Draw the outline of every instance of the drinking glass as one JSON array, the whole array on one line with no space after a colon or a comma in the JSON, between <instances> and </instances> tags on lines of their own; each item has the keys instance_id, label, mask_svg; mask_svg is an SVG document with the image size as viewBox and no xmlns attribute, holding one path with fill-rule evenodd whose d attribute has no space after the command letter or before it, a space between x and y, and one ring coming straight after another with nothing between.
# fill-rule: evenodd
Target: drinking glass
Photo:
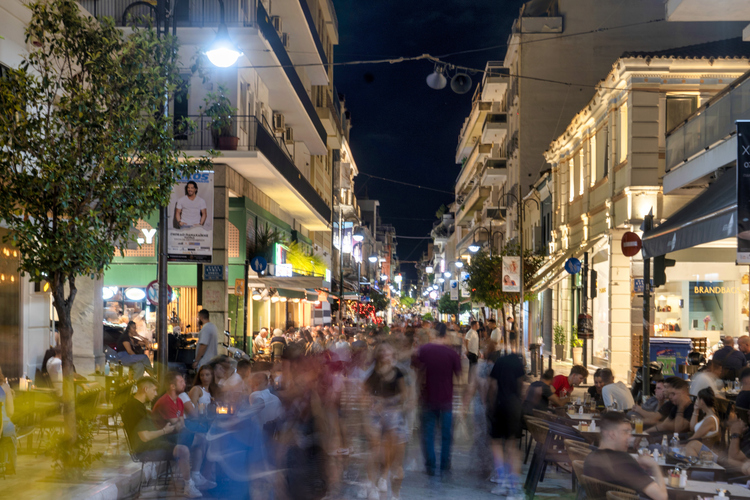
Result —
<instances>
[{"instance_id":1,"label":"drinking glass","mask_svg":"<svg viewBox=\"0 0 750 500\"><path fill-rule=\"evenodd\" d=\"M643 420L640 418L636 418L634 419L635 427L635 433L638 434L642 434L643 432Z\"/></svg>"}]
</instances>

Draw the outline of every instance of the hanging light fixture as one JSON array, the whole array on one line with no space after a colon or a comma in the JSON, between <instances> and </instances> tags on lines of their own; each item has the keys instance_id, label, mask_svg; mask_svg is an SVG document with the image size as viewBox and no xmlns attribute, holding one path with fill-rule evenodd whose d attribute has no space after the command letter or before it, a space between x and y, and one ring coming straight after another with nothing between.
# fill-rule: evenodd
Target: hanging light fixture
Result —
<instances>
[{"instance_id":1,"label":"hanging light fixture","mask_svg":"<svg viewBox=\"0 0 750 500\"><path fill-rule=\"evenodd\" d=\"M434 267L432 266L426 266L425 271L428 274L432 274L434 271Z\"/></svg>"},{"instance_id":2,"label":"hanging light fixture","mask_svg":"<svg viewBox=\"0 0 750 500\"><path fill-rule=\"evenodd\" d=\"M378 256L377 254L373 254L369 256L368 259L371 263L376 263L378 260Z\"/></svg>"},{"instance_id":3,"label":"hanging light fixture","mask_svg":"<svg viewBox=\"0 0 750 500\"><path fill-rule=\"evenodd\" d=\"M243 54L231 40L229 36L228 29L224 20L224 5L223 0L219 0L220 6L220 22L216 38L212 43L206 54L211 63L218 67L222 68L232 66Z\"/></svg>"},{"instance_id":4,"label":"hanging light fixture","mask_svg":"<svg viewBox=\"0 0 750 500\"><path fill-rule=\"evenodd\" d=\"M473 253L475 253L479 251L481 247L475 242L474 242L468 246L468 250Z\"/></svg>"},{"instance_id":5,"label":"hanging light fixture","mask_svg":"<svg viewBox=\"0 0 750 500\"><path fill-rule=\"evenodd\" d=\"M365 238L365 236L364 231L362 227L357 227L354 231L352 237L352 239L356 242L362 242Z\"/></svg>"},{"instance_id":6,"label":"hanging light fixture","mask_svg":"<svg viewBox=\"0 0 750 500\"><path fill-rule=\"evenodd\" d=\"M461 260L455 262L455 264L456 268L460 268L459 269L463 268L464 264Z\"/></svg>"},{"instance_id":7,"label":"hanging light fixture","mask_svg":"<svg viewBox=\"0 0 750 500\"><path fill-rule=\"evenodd\" d=\"M447 80L444 74L445 70L445 65L436 64L433 73L427 76L426 81L428 86L433 89L438 90L445 88L447 84Z\"/></svg>"}]
</instances>

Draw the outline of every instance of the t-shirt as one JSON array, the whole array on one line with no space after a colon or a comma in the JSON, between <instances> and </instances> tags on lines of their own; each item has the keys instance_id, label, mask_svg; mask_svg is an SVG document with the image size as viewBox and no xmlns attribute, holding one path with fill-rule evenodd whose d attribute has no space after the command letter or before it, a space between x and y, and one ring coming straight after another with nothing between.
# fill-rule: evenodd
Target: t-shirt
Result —
<instances>
[{"instance_id":1,"label":"t-shirt","mask_svg":"<svg viewBox=\"0 0 750 500\"><path fill-rule=\"evenodd\" d=\"M143 350L141 346L137 342L131 338L127 332L123 332L119 337L117 343L117 353L127 353L126 347L124 345L125 342L128 342L134 354L143 354Z\"/></svg>"},{"instance_id":2,"label":"t-shirt","mask_svg":"<svg viewBox=\"0 0 750 500\"><path fill-rule=\"evenodd\" d=\"M207 209L206 201L197 195L192 201L188 196L183 196L177 201L176 208L182 211L180 221L190 226L200 224L201 218L201 211Z\"/></svg>"},{"instance_id":3,"label":"t-shirt","mask_svg":"<svg viewBox=\"0 0 750 500\"><path fill-rule=\"evenodd\" d=\"M595 386L592 386L588 388L587 392L591 398L593 400L594 400L597 406L604 406L602 395L597 389Z\"/></svg>"},{"instance_id":4,"label":"t-shirt","mask_svg":"<svg viewBox=\"0 0 750 500\"><path fill-rule=\"evenodd\" d=\"M525 372L522 360L517 354L509 354L499 358L495 363L489 376L497 381L497 402L498 406L506 403L510 400L516 399L520 401L520 389L519 379L525 376Z\"/></svg>"},{"instance_id":5,"label":"t-shirt","mask_svg":"<svg viewBox=\"0 0 750 500\"><path fill-rule=\"evenodd\" d=\"M694 408L694 403L689 403L691 404L685 408L683 415L684 419L689 420L691 419ZM676 417L679 410L678 406L674 405L673 406L668 417L674 420Z\"/></svg>"},{"instance_id":6,"label":"t-shirt","mask_svg":"<svg viewBox=\"0 0 750 500\"><path fill-rule=\"evenodd\" d=\"M741 391L738 395L735 402L736 407L750 410L750 391Z\"/></svg>"},{"instance_id":7,"label":"t-shirt","mask_svg":"<svg viewBox=\"0 0 750 500\"><path fill-rule=\"evenodd\" d=\"M744 366L747 364L744 354L730 346L725 346L714 353L712 360L721 361L724 368L731 370L739 371Z\"/></svg>"},{"instance_id":8,"label":"t-shirt","mask_svg":"<svg viewBox=\"0 0 750 500\"><path fill-rule=\"evenodd\" d=\"M468 341L468 353L478 354L479 348L479 337L477 331L473 330L474 329L469 329L464 338L464 339Z\"/></svg>"},{"instance_id":9,"label":"t-shirt","mask_svg":"<svg viewBox=\"0 0 750 500\"><path fill-rule=\"evenodd\" d=\"M584 461L584 475L603 481L633 489L640 493L655 480L642 468L629 453L606 449L598 449L591 452Z\"/></svg>"},{"instance_id":10,"label":"t-shirt","mask_svg":"<svg viewBox=\"0 0 750 500\"><path fill-rule=\"evenodd\" d=\"M387 380L380 375L375 369L365 382L365 386L372 395L375 396L385 398L390 398L399 395L399 381L404 378L403 373L396 367L394 367L394 373L391 379Z\"/></svg>"},{"instance_id":11,"label":"t-shirt","mask_svg":"<svg viewBox=\"0 0 750 500\"><path fill-rule=\"evenodd\" d=\"M490 337L491 340L497 343L501 342L503 340L503 336L502 332L500 328L496 328L492 330Z\"/></svg>"},{"instance_id":12,"label":"t-shirt","mask_svg":"<svg viewBox=\"0 0 750 500\"><path fill-rule=\"evenodd\" d=\"M511 323L507 330L508 334L509 340L513 340L517 338L517 331L515 322L514 322L512 323Z\"/></svg>"},{"instance_id":13,"label":"t-shirt","mask_svg":"<svg viewBox=\"0 0 750 500\"><path fill-rule=\"evenodd\" d=\"M616 402L617 404L618 410L630 410L634 405L634 400L630 391L624 383L620 382L606 385L602 389L602 396L605 406L609 406Z\"/></svg>"},{"instance_id":14,"label":"t-shirt","mask_svg":"<svg viewBox=\"0 0 750 500\"><path fill-rule=\"evenodd\" d=\"M218 332L216 327L213 323L209 322L204 324L201 330L198 345L206 345L206 349L198 364L198 368L208 363L213 358L217 356Z\"/></svg>"},{"instance_id":15,"label":"t-shirt","mask_svg":"<svg viewBox=\"0 0 750 500\"><path fill-rule=\"evenodd\" d=\"M711 388L716 395L718 390L716 382L717 378L712 374L706 371L702 371L695 374L692 379L690 386L689 392L691 396L697 397L699 391L706 388Z\"/></svg>"},{"instance_id":16,"label":"t-shirt","mask_svg":"<svg viewBox=\"0 0 750 500\"><path fill-rule=\"evenodd\" d=\"M527 415L533 415L533 410L535 409L543 411L547 411L549 408L549 398L553 393L551 387L543 381L535 381L528 387L525 399L523 403L523 413Z\"/></svg>"},{"instance_id":17,"label":"t-shirt","mask_svg":"<svg viewBox=\"0 0 750 500\"><path fill-rule=\"evenodd\" d=\"M265 349L266 345L266 339L265 339L260 335L259 335L255 338L254 342L256 350L257 349Z\"/></svg>"},{"instance_id":18,"label":"t-shirt","mask_svg":"<svg viewBox=\"0 0 750 500\"><path fill-rule=\"evenodd\" d=\"M429 410L451 410L453 402L453 377L461 374L461 362L458 353L446 345L429 343L420 347L413 360L413 364L422 371L424 378L421 396L423 405Z\"/></svg>"},{"instance_id":19,"label":"t-shirt","mask_svg":"<svg viewBox=\"0 0 750 500\"><path fill-rule=\"evenodd\" d=\"M163 444L158 438L147 442L142 441L137 432L144 431L154 431L158 430L152 419L151 413L147 409L145 404L131 396L123 405L120 411L124 426L132 449L137 452L158 447Z\"/></svg>"},{"instance_id":20,"label":"t-shirt","mask_svg":"<svg viewBox=\"0 0 750 500\"><path fill-rule=\"evenodd\" d=\"M560 398L564 398L572 394L573 389L568 380L568 376L562 375L556 375L553 380L552 386L556 395Z\"/></svg>"},{"instance_id":21,"label":"t-shirt","mask_svg":"<svg viewBox=\"0 0 750 500\"><path fill-rule=\"evenodd\" d=\"M662 405L658 410L658 411L661 416L661 420L663 420L669 417L675 407L673 403L671 401L667 400Z\"/></svg>"},{"instance_id":22,"label":"t-shirt","mask_svg":"<svg viewBox=\"0 0 750 500\"><path fill-rule=\"evenodd\" d=\"M46 368L51 380L53 387L58 395L62 397L63 387L62 388L63 383L62 362L60 358L55 357L48 359Z\"/></svg>"},{"instance_id":23,"label":"t-shirt","mask_svg":"<svg viewBox=\"0 0 750 500\"><path fill-rule=\"evenodd\" d=\"M167 424L169 419L179 418L184 416L184 402L179 398L173 401L169 395L170 394L165 394L153 405L152 412L152 417L157 429L161 429Z\"/></svg>"}]
</instances>

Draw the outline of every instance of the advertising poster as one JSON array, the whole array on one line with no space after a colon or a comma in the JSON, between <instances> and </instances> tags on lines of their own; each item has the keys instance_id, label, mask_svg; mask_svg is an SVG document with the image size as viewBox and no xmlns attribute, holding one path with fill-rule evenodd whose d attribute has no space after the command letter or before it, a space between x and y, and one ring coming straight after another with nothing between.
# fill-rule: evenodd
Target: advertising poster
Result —
<instances>
[{"instance_id":1,"label":"advertising poster","mask_svg":"<svg viewBox=\"0 0 750 500\"><path fill-rule=\"evenodd\" d=\"M736 121L737 137L737 166L736 170L737 180L736 184L737 190L737 264L750 264L750 121Z\"/></svg>"},{"instance_id":2,"label":"advertising poster","mask_svg":"<svg viewBox=\"0 0 750 500\"><path fill-rule=\"evenodd\" d=\"M459 300L459 287L458 280L450 280L450 299L455 301Z\"/></svg>"},{"instance_id":3,"label":"advertising poster","mask_svg":"<svg viewBox=\"0 0 750 500\"><path fill-rule=\"evenodd\" d=\"M184 262L197 262L210 263L212 259L213 227L214 172L199 172L194 174L189 178L183 179L174 186L169 204L168 257L169 261Z\"/></svg>"},{"instance_id":4,"label":"advertising poster","mask_svg":"<svg viewBox=\"0 0 750 500\"><path fill-rule=\"evenodd\" d=\"M514 256L504 256L502 259L502 292L513 292L520 293L520 257Z\"/></svg>"}]
</instances>

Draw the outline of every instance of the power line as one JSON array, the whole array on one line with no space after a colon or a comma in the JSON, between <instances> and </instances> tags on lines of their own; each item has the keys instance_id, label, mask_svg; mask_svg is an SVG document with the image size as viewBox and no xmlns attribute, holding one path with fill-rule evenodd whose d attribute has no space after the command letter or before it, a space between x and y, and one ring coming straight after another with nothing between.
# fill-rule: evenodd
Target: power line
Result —
<instances>
[{"instance_id":1,"label":"power line","mask_svg":"<svg viewBox=\"0 0 750 500\"><path fill-rule=\"evenodd\" d=\"M376 179L395 183L417 188L422 189L434 191L448 194L455 195L453 191L442 190L440 189L429 187L419 185L382 177L377 176L370 174L368 174L360 171L358 175L362 175Z\"/></svg>"},{"instance_id":2,"label":"power line","mask_svg":"<svg viewBox=\"0 0 750 500\"><path fill-rule=\"evenodd\" d=\"M432 239L432 236L420 236L422 237L414 236L407 236L395 235L396 238L406 239L421 240L428 239Z\"/></svg>"}]
</instances>

